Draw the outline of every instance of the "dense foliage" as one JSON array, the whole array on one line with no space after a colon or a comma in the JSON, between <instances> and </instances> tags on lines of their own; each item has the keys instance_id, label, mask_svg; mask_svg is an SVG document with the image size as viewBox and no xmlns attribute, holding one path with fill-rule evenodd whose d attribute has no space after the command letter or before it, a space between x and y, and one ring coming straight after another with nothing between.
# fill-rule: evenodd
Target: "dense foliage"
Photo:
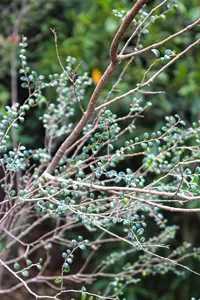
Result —
<instances>
[{"instance_id":1,"label":"dense foliage","mask_svg":"<svg viewBox=\"0 0 200 300\"><path fill-rule=\"evenodd\" d=\"M150 1L140 0L131 7L128 1L96 1L91 8L90 1L79 7L80 12L87 7L88 12L74 16L71 5L59 0L57 4L71 11L69 20L74 20L72 37L66 40L62 35L60 44L60 28L52 29L54 41L40 42L40 47L36 55L42 60L40 66L31 64L31 45L29 50L27 36L19 40L20 33L27 24L26 16L27 8L34 17L39 6L37 1L31 1L24 6L15 8L19 12L21 29L11 20L11 32L1 50L5 61L2 76L6 74L8 59L4 52L10 49L11 69L12 103L3 107L0 127L1 177L2 196L1 201L1 234L0 271L2 286L0 294L6 295L24 286L30 295L38 299L62 299L66 293L77 299L132 299L136 295L156 299L157 295L147 288L142 288L142 280L148 278L153 282L155 278L173 272L179 280L177 285L191 273L199 277L199 270L187 264L188 258L199 259L200 249L190 244L186 233L184 240L176 237L180 231L177 220L188 215L197 215L200 211L198 203L200 199L199 179L200 169L200 124L198 120L198 89L195 80L199 75L195 60L198 59L198 29L200 22L175 1ZM34 144L29 130L30 122L43 124L44 140L38 134L39 148ZM17 64L20 65L19 71L22 88L29 94L23 102L17 95ZM44 14L51 15L55 3L45 6ZM2 98L5 103L10 95L2 84ZM168 29L175 17L180 21L175 29ZM47 30L45 23L38 34L43 36ZM105 28L102 39L98 39L103 23ZM191 72L187 70L187 60L191 60ZM108 56L108 46L112 35L114 36ZM54 60L49 68L49 59L52 52ZM85 71L93 70L92 80ZM19 60L16 55L19 41ZM171 299L176 299L176 294L170 294ZM48 290L39 288L48 285ZM54 260L58 266L52 268ZM191 103L190 110L186 102ZM187 96L192 94L192 100Z\"/></svg>"}]
</instances>

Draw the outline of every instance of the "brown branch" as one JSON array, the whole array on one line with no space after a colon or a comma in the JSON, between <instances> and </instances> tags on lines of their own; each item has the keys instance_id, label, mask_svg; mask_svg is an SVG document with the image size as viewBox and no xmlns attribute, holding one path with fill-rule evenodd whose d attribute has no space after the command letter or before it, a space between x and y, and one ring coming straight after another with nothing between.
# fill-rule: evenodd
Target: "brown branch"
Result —
<instances>
[{"instance_id":1,"label":"brown branch","mask_svg":"<svg viewBox=\"0 0 200 300\"><path fill-rule=\"evenodd\" d=\"M111 76L116 69L119 63L119 59L116 59L117 55L117 51L118 45L128 27L136 15L143 5L147 3L150 0L139 0L133 7L132 9L125 18L120 27L114 38L110 48L110 52L111 62L102 77L100 81L96 87L91 97L88 105L87 110L84 114L81 119L72 132L59 148L46 170L46 172L52 174L56 168L60 160L66 151L72 144L76 139L79 135L84 127L92 117L94 113L97 102L102 91L109 80Z\"/></svg>"},{"instance_id":2,"label":"brown branch","mask_svg":"<svg viewBox=\"0 0 200 300\"><path fill-rule=\"evenodd\" d=\"M158 48L166 43L171 40L183 34L189 30L190 30L196 26L200 24L200 18L186 27L178 32L168 37L162 41L151 45L143 49L136 51L135 52L123 55L119 55L120 60L121 59L124 59L129 58L133 56L139 55L151 50L152 49Z\"/></svg>"},{"instance_id":3,"label":"brown branch","mask_svg":"<svg viewBox=\"0 0 200 300\"><path fill-rule=\"evenodd\" d=\"M141 202L145 203L151 206L160 208L160 209L172 212L176 212L189 213L195 213L200 212L200 208L180 208L168 206L164 205L149 201L143 199L142 201L141 199Z\"/></svg>"},{"instance_id":4,"label":"brown branch","mask_svg":"<svg viewBox=\"0 0 200 300\"><path fill-rule=\"evenodd\" d=\"M135 88L122 95L118 96L115 98L106 103L103 104L95 108L97 109L94 110L98 111L110 105L115 102L124 98L138 91L142 88L150 85L165 69L176 61L183 55L189 51L194 47L200 44L200 39L190 45L184 50L180 53L178 54L170 61L165 65L158 71L148 80L142 84Z\"/></svg>"},{"instance_id":5,"label":"brown branch","mask_svg":"<svg viewBox=\"0 0 200 300\"><path fill-rule=\"evenodd\" d=\"M116 63L118 60L117 50L118 50L119 43L122 39L129 26L137 14L138 12L149 0L138 0L137 2L126 16L123 21L112 42L110 49L110 58L113 63Z\"/></svg>"},{"instance_id":6,"label":"brown branch","mask_svg":"<svg viewBox=\"0 0 200 300\"><path fill-rule=\"evenodd\" d=\"M81 181L74 181L75 186L76 185L83 186L89 188L95 189L96 190L105 191L111 193L114 191L124 192L122 191L129 192L133 192L143 194L148 194L160 196L165 197L172 197L176 196L180 199L191 201L198 200L200 200L200 196L187 196L180 193L167 192L163 191L158 191L151 189L146 189L130 187L110 186L103 186L90 183L88 183ZM59 182L63 182L67 183L68 181L64 179L59 177L55 177L49 174L45 173L45 178Z\"/></svg>"},{"instance_id":7,"label":"brown branch","mask_svg":"<svg viewBox=\"0 0 200 300\"><path fill-rule=\"evenodd\" d=\"M140 29L141 31L142 27L148 19L154 12L156 10L161 7L167 2L170 0L165 0L162 2L150 11L150 12L146 17L138 26L130 37L127 41L120 53L120 55L122 55L129 44L133 38L139 31ZM136 47L137 49L137 46Z\"/></svg>"}]
</instances>

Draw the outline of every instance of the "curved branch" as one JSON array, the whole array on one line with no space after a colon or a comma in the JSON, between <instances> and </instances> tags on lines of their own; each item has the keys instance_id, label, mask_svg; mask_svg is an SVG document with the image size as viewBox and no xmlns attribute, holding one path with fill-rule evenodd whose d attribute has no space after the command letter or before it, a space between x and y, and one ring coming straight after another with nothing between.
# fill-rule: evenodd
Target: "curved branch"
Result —
<instances>
[{"instance_id":1,"label":"curved branch","mask_svg":"<svg viewBox=\"0 0 200 300\"><path fill-rule=\"evenodd\" d=\"M116 69L119 63L119 59L117 57L117 51L119 43L127 29L130 24L143 5L147 3L150 0L138 0L129 13L128 13L115 36L111 45L110 50L111 63L110 64L104 73L100 81L96 87L91 97L88 105L87 110L84 114L81 119L72 132L68 137L61 145L52 160L47 167L46 172L52 174L56 168L60 160L67 150L72 144L80 134L84 127L92 117L94 113L97 102L102 91L109 80L111 76Z\"/></svg>"},{"instance_id":2,"label":"curved branch","mask_svg":"<svg viewBox=\"0 0 200 300\"><path fill-rule=\"evenodd\" d=\"M184 50L178 54L171 60L160 69L149 79L145 82L131 90L128 91L128 92L121 95L95 108L97 109L94 110L98 111L114 103L115 102L120 100L134 93L139 91L142 88L150 85L164 70L176 61L183 55L187 53L189 51L194 47L200 44L200 39L199 39L190 45Z\"/></svg>"},{"instance_id":3,"label":"curved branch","mask_svg":"<svg viewBox=\"0 0 200 300\"><path fill-rule=\"evenodd\" d=\"M183 34L189 30L190 30L200 24L200 18L194 22L189 25L183 29L168 37L162 41L157 43L155 43L143 49L136 51L135 52L123 55L119 55L120 60L121 59L124 59L129 58L134 56L139 55L151 50L152 49L158 48L166 43L171 40Z\"/></svg>"},{"instance_id":4,"label":"curved branch","mask_svg":"<svg viewBox=\"0 0 200 300\"><path fill-rule=\"evenodd\" d=\"M145 4L151 0L138 0L137 2L126 16L123 21L114 38L111 45L110 50L110 58L113 63L116 63L118 60L117 49L118 51L119 42L120 42L129 26L139 11L144 5Z\"/></svg>"},{"instance_id":5,"label":"curved branch","mask_svg":"<svg viewBox=\"0 0 200 300\"><path fill-rule=\"evenodd\" d=\"M159 196L166 197L173 197L175 196L179 198L179 199L191 201L200 200L200 196L187 196L183 194L175 192L175 193L172 192L158 191L151 189L140 188L130 187L110 186L106 186L89 183L88 183L81 181L74 181L72 182L76 185L83 186L88 188L92 188L96 190L103 191L110 193L113 193L113 191L126 192L133 192L142 194L146 194ZM53 176L49 174L45 173L45 178L54 181L67 183L68 181L65 179L58 177Z\"/></svg>"}]
</instances>

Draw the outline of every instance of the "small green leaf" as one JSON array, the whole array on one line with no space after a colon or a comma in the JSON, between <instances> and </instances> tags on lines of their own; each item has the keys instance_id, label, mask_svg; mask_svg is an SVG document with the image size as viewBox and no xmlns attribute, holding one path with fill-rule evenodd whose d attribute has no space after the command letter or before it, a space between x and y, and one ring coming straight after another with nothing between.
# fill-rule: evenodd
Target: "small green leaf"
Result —
<instances>
[{"instance_id":1,"label":"small green leaf","mask_svg":"<svg viewBox=\"0 0 200 300\"><path fill-rule=\"evenodd\" d=\"M20 264L19 263L15 263L14 265L14 269L17 270L21 269L20 268Z\"/></svg>"},{"instance_id":2,"label":"small green leaf","mask_svg":"<svg viewBox=\"0 0 200 300\"><path fill-rule=\"evenodd\" d=\"M165 52L166 55L169 56L173 55L174 52L170 49L167 49Z\"/></svg>"},{"instance_id":3,"label":"small green leaf","mask_svg":"<svg viewBox=\"0 0 200 300\"><path fill-rule=\"evenodd\" d=\"M141 145L143 149L146 149L148 145L147 144L142 142Z\"/></svg>"},{"instance_id":4,"label":"small green leaf","mask_svg":"<svg viewBox=\"0 0 200 300\"><path fill-rule=\"evenodd\" d=\"M83 292L81 295L81 300L86 300L87 296L86 293Z\"/></svg>"},{"instance_id":5,"label":"small green leaf","mask_svg":"<svg viewBox=\"0 0 200 300\"><path fill-rule=\"evenodd\" d=\"M123 201L123 202L126 206L129 202L129 199L128 198L124 198Z\"/></svg>"},{"instance_id":6,"label":"small green leaf","mask_svg":"<svg viewBox=\"0 0 200 300\"><path fill-rule=\"evenodd\" d=\"M40 271L42 270L42 266L39 264L38 263L36 267L38 268L39 272Z\"/></svg>"},{"instance_id":7,"label":"small green leaf","mask_svg":"<svg viewBox=\"0 0 200 300\"><path fill-rule=\"evenodd\" d=\"M29 276L29 272L26 270L25 269L22 273L22 274L24 277L28 277Z\"/></svg>"},{"instance_id":8,"label":"small green leaf","mask_svg":"<svg viewBox=\"0 0 200 300\"><path fill-rule=\"evenodd\" d=\"M82 243L79 247L80 249L84 251L86 248L87 247L83 244Z\"/></svg>"},{"instance_id":9,"label":"small green leaf","mask_svg":"<svg viewBox=\"0 0 200 300\"><path fill-rule=\"evenodd\" d=\"M153 53L156 57L160 57L160 53L159 50L155 49L151 49L151 53L152 51Z\"/></svg>"},{"instance_id":10,"label":"small green leaf","mask_svg":"<svg viewBox=\"0 0 200 300\"><path fill-rule=\"evenodd\" d=\"M199 176L198 175L194 175L193 180L192 178L192 182L197 184L199 180Z\"/></svg>"},{"instance_id":11,"label":"small green leaf","mask_svg":"<svg viewBox=\"0 0 200 300\"><path fill-rule=\"evenodd\" d=\"M28 267L29 266L32 264L32 261L28 259L26 259L26 263Z\"/></svg>"},{"instance_id":12,"label":"small green leaf","mask_svg":"<svg viewBox=\"0 0 200 300\"><path fill-rule=\"evenodd\" d=\"M62 282L62 278L60 277L57 278L53 281L57 284L58 284Z\"/></svg>"},{"instance_id":13,"label":"small green leaf","mask_svg":"<svg viewBox=\"0 0 200 300\"><path fill-rule=\"evenodd\" d=\"M142 31L143 34L148 34L149 32L149 30L145 28L143 28Z\"/></svg>"}]
</instances>

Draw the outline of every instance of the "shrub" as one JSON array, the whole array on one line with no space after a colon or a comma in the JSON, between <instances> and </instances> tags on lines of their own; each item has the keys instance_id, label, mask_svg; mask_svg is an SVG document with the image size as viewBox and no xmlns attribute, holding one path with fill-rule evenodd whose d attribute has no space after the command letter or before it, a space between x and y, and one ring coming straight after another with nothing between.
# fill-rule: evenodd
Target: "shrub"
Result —
<instances>
[{"instance_id":1,"label":"shrub","mask_svg":"<svg viewBox=\"0 0 200 300\"><path fill-rule=\"evenodd\" d=\"M27 38L23 36L20 45L21 68L19 71L23 87L28 89L29 95L24 104L15 103L11 106L6 106L6 113L2 116L0 125L2 189L1 212L1 250L0 257L2 282L5 269L13 279L0 292L3 296L24 286L36 299L60 299L66 294L84 299L123 299L129 286L137 283L145 276L164 274L169 271L182 276L188 271L199 274L183 264L183 260L191 256L199 258L199 248L193 248L186 242L176 248L170 247L178 229L176 225L168 225L167 214L172 213L199 213L198 203L200 199L199 180L200 169L198 165L200 161L200 125L195 123L188 127L179 115L166 116L164 126L157 131L136 136L134 131L138 121L145 113L151 114L151 103L146 101L146 95L154 97L163 91L153 90L153 84L157 77L180 58L200 43L200 40L194 41L179 53L167 48L167 42L185 33L199 24L199 19L179 31L153 44L146 46L142 45L149 27L158 19L165 19L168 11L177 7L176 2L165 0L152 8L147 4L149 0L138 0L128 12L115 11L115 16L121 18L121 25L114 37L110 49L110 64L97 84L85 108L83 104L88 86L93 83L86 73L79 74L79 62L74 58L68 57L64 66L60 60L56 33L54 32L57 55L62 70L62 74L50 74L48 79L31 70L26 58ZM27 112L46 103L46 109L41 118L45 131L44 149L28 149L20 143L15 147L11 147L11 130L13 134L26 120ZM149 65L136 86L121 95L117 88L119 83L124 80L126 69L140 55L147 57ZM112 110L113 104L122 101L129 107L127 114L116 115ZM56 103L51 103L42 95L45 88L55 88L57 95ZM48 271L55 257L60 263L59 274L49 275ZM134 27L134 31L119 53L118 50L131 23ZM48 294L38 294L35 285L45 284L49 287ZM154 234L148 229L152 219L155 224ZM128 46L131 40L135 41L134 50L130 52ZM118 72L118 80L114 83L111 74ZM82 114L77 124L73 121L78 112ZM42 228L40 236L33 234L37 228ZM111 83L111 90L107 89L107 83ZM122 146L123 136L127 139ZM43 229L48 222L48 230ZM81 260L79 252L83 252Z\"/></svg>"}]
</instances>

